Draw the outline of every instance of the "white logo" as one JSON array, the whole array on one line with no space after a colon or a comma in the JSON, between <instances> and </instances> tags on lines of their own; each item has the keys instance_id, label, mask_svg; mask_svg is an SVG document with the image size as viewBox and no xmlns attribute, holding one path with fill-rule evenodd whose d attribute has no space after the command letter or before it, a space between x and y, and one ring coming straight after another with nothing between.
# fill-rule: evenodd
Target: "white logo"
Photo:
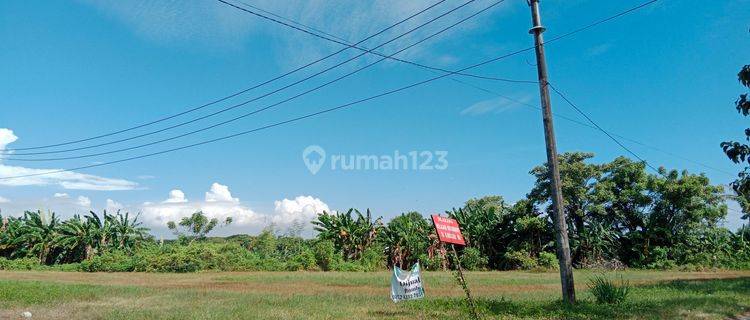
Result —
<instances>
[{"instance_id":1,"label":"white logo","mask_svg":"<svg viewBox=\"0 0 750 320\"><path fill-rule=\"evenodd\" d=\"M314 175L321 169L325 162L326 158L326 154L325 150L321 147L317 145L311 145L303 150L302 157L304 162L310 172Z\"/></svg>"}]
</instances>

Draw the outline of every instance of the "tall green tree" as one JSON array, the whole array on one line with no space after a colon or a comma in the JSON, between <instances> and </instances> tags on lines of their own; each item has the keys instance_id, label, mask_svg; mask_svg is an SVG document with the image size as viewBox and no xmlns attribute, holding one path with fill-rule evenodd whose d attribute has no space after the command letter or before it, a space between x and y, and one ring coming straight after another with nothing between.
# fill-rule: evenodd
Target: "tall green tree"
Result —
<instances>
[{"instance_id":1,"label":"tall green tree","mask_svg":"<svg viewBox=\"0 0 750 320\"><path fill-rule=\"evenodd\" d=\"M383 246L386 255L388 259L389 266L397 266L401 268L406 268L416 262L419 256L426 253L430 243L429 237L432 227L428 221L417 212L408 212L394 218L385 226L379 236L379 240Z\"/></svg>"},{"instance_id":2,"label":"tall green tree","mask_svg":"<svg viewBox=\"0 0 750 320\"><path fill-rule=\"evenodd\" d=\"M742 171L738 174L738 178L732 183L732 187L743 210L743 219L750 219L750 165L750 145L746 142L726 141L721 143L721 147L729 159L735 163L745 163L746 165ZM735 101L735 109L743 116L747 117L750 113L750 102L749 93L742 93ZM737 75L739 83L747 89L750 89L750 65L744 65ZM744 130L745 141L750 141L750 127Z\"/></svg>"},{"instance_id":3,"label":"tall green tree","mask_svg":"<svg viewBox=\"0 0 750 320\"><path fill-rule=\"evenodd\" d=\"M192 242L196 240L203 240L206 238L207 234L214 230L219 224L219 220L216 218L209 219L202 211L197 211L190 216L184 217L177 223L169 221L166 226L182 239ZM224 226L231 224L233 221L232 217L227 217L223 222Z\"/></svg>"},{"instance_id":4,"label":"tall green tree","mask_svg":"<svg viewBox=\"0 0 750 320\"><path fill-rule=\"evenodd\" d=\"M54 241L55 246L62 250L60 259L64 261L71 261L78 260L80 255L84 260L88 260L92 258L96 252L95 250L100 244L98 231L88 219L83 218L75 214L72 218L65 221L59 226L58 233Z\"/></svg>"},{"instance_id":5,"label":"tall green tree","mask_svg":"<svg viewBox=\"0 0 750 320\"><path fill-rule=\"evenodd\" d=\"M139 221L140 214L137 214L131 217L129 212L123 212L118 211L112 219L112 237L115 241L118 249L122 249L131 248L139 242L148 237L148 228L144 227L141 221Z\"/></svg>"},{"instance_id":6,"label":"tall green tree","mask_svg":"<svg viewBox=\"0 0 750 320\"><path fill-rule=\"evenodd\" d=\"M574 152L572 153L565 153L559 156L559 165L563 203L563 209L569 225L568 229L572 256L574 263L582 262L586 257L588 251L586 245L592 241L596 234L586 230L587 226L595 217L597 210L594 193L594 186L603 173L600 165L586 163L594 156L592 153ZM546 206L548 214L552 215L549 172L546 164L533 168L530 173L536 178L536 182L527 197L539 206Z\"/></svg>"},{"instance_id":7,"label":"tall green tree","mask_svg":"<svg viewBox=\"0 0 750 320\"><path fill-rule=\"evenodd\" d=\"M53 248L54 240L57 235L57 229L59 224L59 220L55 213L43 213L39 211L32 212L26 211L23 217L23 224L19 231L20 234L18 242L24 246L28 253L37 257L40 264L44 264L48 262L49 255Z\"/></svg>"},{"instance_id":8,"label":"tall green tree","mask_svg":"<svg viewBox=\"0 0 750 320\"><path fill-rule=\"evenodd\" d=\"M337 251L343 254L344 258L348 260L355 260L360 258L365 250L374 244L380 231L383 227L382 217L374 219L369 208L364 215L358 210L352 208L345 212L336 212L332 213L324 212L313 221L314 228L318 233L319 239L332 241Z\"/></svg>"}]
</instances>

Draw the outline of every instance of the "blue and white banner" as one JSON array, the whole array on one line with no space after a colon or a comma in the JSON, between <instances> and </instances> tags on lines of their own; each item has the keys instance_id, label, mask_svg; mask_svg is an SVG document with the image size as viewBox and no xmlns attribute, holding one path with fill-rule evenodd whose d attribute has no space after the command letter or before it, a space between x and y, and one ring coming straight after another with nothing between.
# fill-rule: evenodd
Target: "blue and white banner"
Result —
<instances>
[{"instance_id":1,"label":"blue and white banner","mask_svg":"<svg viewBox=\"0 0 750 320\"><path fill-rule=\"evenodd\" d=\"M412 267L411 271L406 271L394 266L393 269L393 274L391 284L391 297L394 302L409 300L421 299L424 297L424 293L419 263L417 263Z\"/></svg>"}]
</instances>

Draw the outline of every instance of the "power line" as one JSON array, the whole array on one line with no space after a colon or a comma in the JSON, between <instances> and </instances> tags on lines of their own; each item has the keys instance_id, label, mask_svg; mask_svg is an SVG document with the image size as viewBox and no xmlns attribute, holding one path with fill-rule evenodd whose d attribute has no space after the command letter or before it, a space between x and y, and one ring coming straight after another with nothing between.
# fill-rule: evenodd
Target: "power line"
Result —
<instances>
[{"instance_id":1,"label":"power line","mask_svg":"<svg viewBox=\"0 0 750 320\"><path fill-rule=\"evenodd\" d=\"M405 18L395 24L388 27L353 44L340 41L336 42L345 46L345 47L335 52L268 80L221 98L193 108L165 117L152 121L131 127L87 138L65 142L32 147L0 149L0 153L8 153L12 151L35 150L68 145L75 144L111 136L127 132L160 123L180 116L191 113L210 106L227 100L278 80L330 58L348 49L353 48L371 53L372 51L358 46L358 45L383 33L425 12L446 1L447 0L441 0L420 11ZM459 75L489 80L523 83L527 81L521 80L516 80L493 77L464 74L457 74ZM394 60L413 65L429 69L440 69L405 60L393 58ZM60 152L76 151L81 149L60 150ZM272 19L262 15L252 12L256 15L268 19ZM133 139L126 139L113 142L116 143ZM312 33L296 28L295 29L311 34ZM14 155L23 155L17 153Z\"/></svg>"},{"instance_id":2,"label":"power line","mask_svg":"<svg viewBox=\"0 0 750 320\"><path fill-rule=\"evenodd\" d=\"M349 44L348 42L337 39L339 37L330 37L312 32L285 22L269 17L263 15L248 9L236 5L225 0L215 0L227 5L259 17L297 30L318 38L353 48L385 58L427 69L435 71L446 72L452 72L449 70L437 67L434 67L386 55L373 50L358 46ZM537 81L529 80L518 80L470 74L460 72L455 74L473 78L488 80L492 80L508 82L521 83L537 84ZM292 23L305 26L298 22L294 22Z\"/></svg>"},{"instance_id":3,"label":"power line","mask_svg":"<svg viewBox=\"0 0 750 320\"><path fill-rule=\"evenodd\" d=\"M615 133L609 133L614 136L630 142L665 154L712 170L732 176L735 175L725 170L720 169L662 149ZM341 41L345 42L348 40L320 29L280 15L243 1L233 1L279 19L313 31ZM492 90L487 89L480 86L457 79L451 78L452 81L468 86L473 88L499 97L537 110L542 110L539 106L533 105L501 94ZM612 17L609 19L601 20L597 23L593 24L574 30L579 32L593 27L600 24L644 7L657 1L657 0L641 4ZM593 129L598 130L596 127L584 122L563 115L552 113L555 117ZM530 82L537 83L536 81L528 81Z\"/></svg>"},{"instance_id":4,"label":"power line","mask_svg":"<svg viewBox=\"0 0 750 320\"><path fill-rule=\"evenodd\" d=\"M269 96L311 79L329 71L339 67L364 55L366 53L362 53L353 57L317 72L302 79L293 82L282 87L252 98L241 103L230 106L197 118L182 122L157 130L121 139L88 146L79 147L62 150L19 153L14 153L13 156L23 156L47 154L56 154L90 149L115 144L140 138L152 135L180 127L208 118L215 116ZM453 9L418 26L413 28L397 37L379 45L378 47L382 47L407 35L426 25L435 21L477 0L469 0L460 6ZM10 160L29 161L36 161L32 159L7 158ZM388 29L384 29L374 35L380 34ZM397 26L403 21L389 27L390 28ZM339 52L346 50L342 48ZM426 9L421 11L423 13ZM365 39L359 42L367 40Z\"/></svg>"},{"instance_id":5,"label":"power line","mask_svg":"<svg viewBox=\"0 0 750 320\"><path fill-rule=\"evenodd\" d=\"M624 150L632 155L643 163L659 175L666 177L668 176L650 164L643 158L628 148L615 138L613 134L611 134L600 126L590 117L581 109L577 106L565 95L561 91L556 88L550 83L548 81L547 85L559 96L569 105L590 122L596 129L600 131L606 135ZM727 207L729 211L744 213L735 209ZM721 172L729 173L722 170Z\"/></svg>"},{"instance_id":6,"label":"power line","mask_svg":"<svg viewBox=\"0 0 750 320\"><path fill-rule=\"evenodd\" d=\"M600 126L591 118L554 86L551 83L547 82L547 86L549 87L569 105L586 119L597 129L603 133L618 145L624 150L642 162L647 166L656 172L661 174L659 170L650 164L643 158L631 150L606 130Z\"/></svg>"},{"instance_id":7,"label":"power line","mask_svg":"<svg viewBox=\"0 0 750 320\"><path fill-rule=\"evenodd\" d=\"M78 159L104 155L122 152L162 143L198 133L204 131L239 120L277 106L320 89L343 79L381 62L389 57L384 57L376 61L323 84L303 92L281 101L222 122L206 127L168 138L135 146L109 151L85 155L51 158L35 159L13 158L5 158L5 160L22 161L52 161ZM506 0L499 0L479 11L456 22L427 37L416 42L390 55L391 56L395 55L424 42L484 12L505 1ZM153 134L200 120L241 106L259 99L264 96L261 96L199 118L194 119L185 123L178 124L158 131L137 136L140 137ZM402 37L441 17L450 13L476 0L470 0L470 1L412 29L378 46L381 47ZM366 53L362 53L356 56L311 76L298 82L302 81L355 59ZM60 152L39 152L33 154L56 153ZM89 147L77 148L78 150L91 148ZM281 90L287 87L283 87L275 91ZM135 138L128 138L129 141Z\"/></svg>"},{"instance_id":8,"label":"power line","mask_svg":"<svg viewBox=\"0 0 750 320\"><path fill-rule=\"evenodd\" d=\"M668 151L616 133L609 131L610 134L615 137L664 154L673 157L698 165L711 170L731 176L735 176L735 174L719 168L714 167L709 165ZM487 89L471 83L456 79L451 79L453 80L487 93L521 105L536 110L541 110L540 107L499 93L493 90ZM567 116L562 114L553 113L554 117L585 127L596 130L600 130L592 125Z\"/></svg>"},{"instance_id":9,"label":"power line","mask_svg":"<svg viewBox=\"0 0 750 320\"><path fill-rule=\"evenodd\" d=\"M365 98L334 107L260 127L217 138L165 150L117 160L89 165L32 174L14 176L0 177L0 180L6 180L45 175L71 171L75 171L104 166L150 157L221 141L291 123L349 107L388 95L393 94L437 80L457 73L466 71L535 49L537 46L534 46L519 50L472 65L453 72L435 77ZM558 40L588 29L586 26L547 41L547 43ZM622 12L591 24L591 26L598 25L604 22L609 21L624 14ZM629 13L638 9L630 9L624 12ZM641 5L636 8L642 8L646 5ZM648 4L656 2L651 0Z\"/></svg>"}]
</instances>

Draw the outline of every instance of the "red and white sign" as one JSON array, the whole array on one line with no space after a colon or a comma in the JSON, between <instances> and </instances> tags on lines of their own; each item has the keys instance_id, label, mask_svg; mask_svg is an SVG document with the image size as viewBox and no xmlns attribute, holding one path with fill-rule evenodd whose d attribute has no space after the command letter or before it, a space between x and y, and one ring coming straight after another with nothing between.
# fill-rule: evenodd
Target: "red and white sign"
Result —
<instances>
[{"instance_id":1,"label":"red and white sign","mask_svg":"<svg viewBox=\"0 0 750 320\"><path fill-rule=\"evenodd\" d=\"M465 241L462 235L457 221L453 219L442 217L438 215L432 215L432 219L440 242L442 242L461 245L465 245Z\"/></svg>"}]
</instances>

